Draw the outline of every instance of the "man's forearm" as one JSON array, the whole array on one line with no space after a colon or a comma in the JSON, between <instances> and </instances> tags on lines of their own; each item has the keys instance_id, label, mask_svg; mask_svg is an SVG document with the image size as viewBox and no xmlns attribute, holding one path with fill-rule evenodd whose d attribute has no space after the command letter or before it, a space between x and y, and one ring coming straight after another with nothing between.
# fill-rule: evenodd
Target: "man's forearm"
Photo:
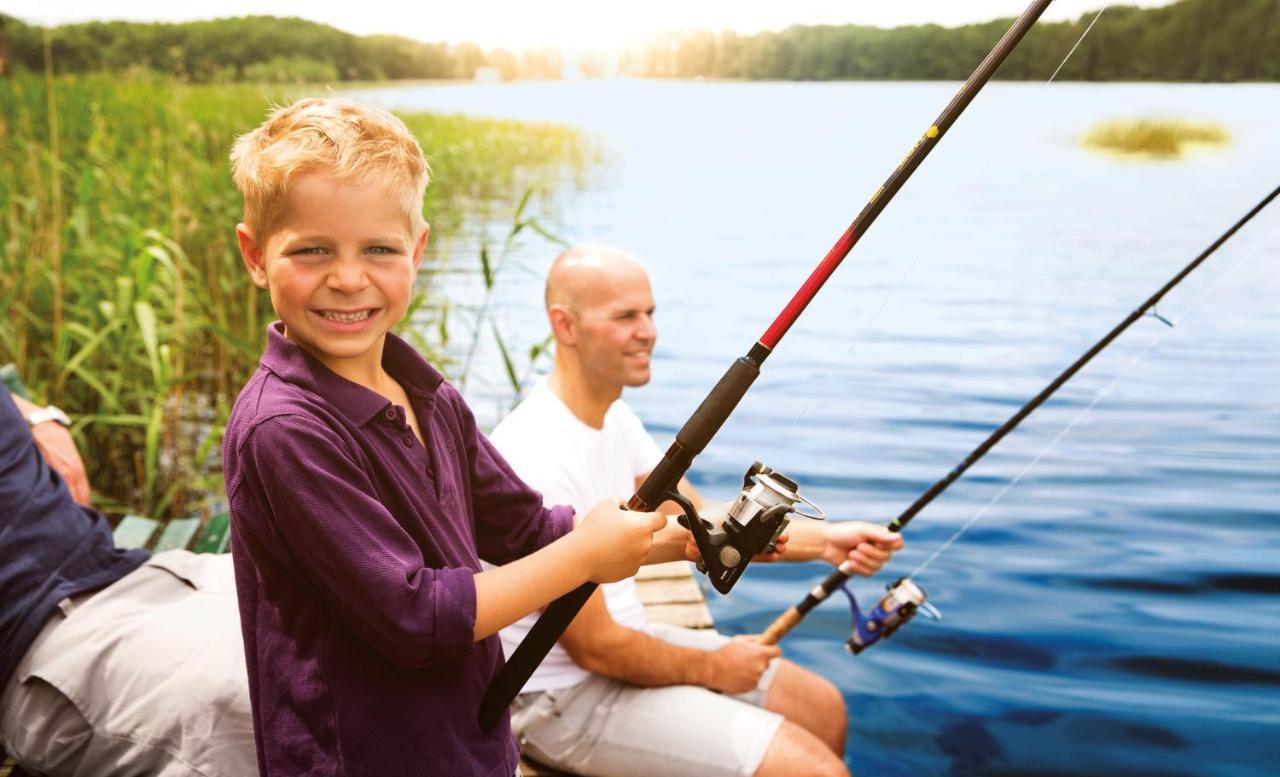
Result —
<instances>
[{"instance_id":1,"label":"man's forearm","mask_svg":"<svg viewBox=\"0 0 1280 777\"><path fill-rule=\"evenodd\" d=\"M676 646L633 629L613 624L608 638L597 640L588 651L570 651L573 660L588 671L638 686L655 687L686 684L707 687L713 682L713 652Z\"/></svg>"},{"instance_id":2,"label":"man's forearm","mask_svg":"<svg viewBox=\"0 0 1280 777\"><path fill-rule=\"evenodd\" d=\"M801 518L790 521L784 533L789 537L786 547L786 551L781 560L786 561L805 561L820 560L824 558L824 551L827 547L827 523Z\"/></svg>"}]
</instances>

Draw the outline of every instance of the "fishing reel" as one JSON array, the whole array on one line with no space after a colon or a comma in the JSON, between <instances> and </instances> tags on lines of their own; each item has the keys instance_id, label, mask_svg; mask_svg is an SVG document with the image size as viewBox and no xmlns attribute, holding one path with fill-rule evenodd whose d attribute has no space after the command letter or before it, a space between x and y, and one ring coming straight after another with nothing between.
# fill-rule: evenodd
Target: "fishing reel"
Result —
<instances>
[{"instance_id":1,"label":"fishing reel","mask_svg":"<svg viewBox=\"0 0 1280 777\"><path fill-rule=\"evenodd\" d=\"M857 655L881 639L887 639L910 620L918 611L935 620L941 620L941 613L927 601L926 593L909 578L904 577L887 586L886 592L872 609L865 615L861 612L855 597L846 587L841 587L848 598L851 606L853 623L851 636L846 642L846 648L852 655Z\"/></svg>"},{"instance_id":2,"label":"fishing reel","mask_svg":"<svg viewBox=\"0 0 1280 777\"><path fill-rule=\"evenodd\" d=\"M723 514L700 516L689 501L674 491L667 495L686 512L677 520L694 535L700 556L697 567L708 576L716 590L722 594L728 593L755 555L775 551L777 540L789 523L791 514L815 520L825 520L825 514L817 505L800 495L796 482L756 461L746 472L741 492ZM816 513L804 513L794 509L797 503L808 504Z\"/></svg>"}]
</instances>

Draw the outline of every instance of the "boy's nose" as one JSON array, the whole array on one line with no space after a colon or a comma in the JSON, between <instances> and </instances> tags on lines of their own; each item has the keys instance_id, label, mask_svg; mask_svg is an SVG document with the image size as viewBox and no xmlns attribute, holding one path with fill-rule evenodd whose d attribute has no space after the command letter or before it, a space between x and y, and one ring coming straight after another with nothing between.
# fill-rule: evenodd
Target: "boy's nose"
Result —
<instances>
[{"instance_id":1,"label":"boy's nose","mask_svg":"<svg viewBox=\"0 0 1280 777\"><path fill-rule=\"evenodd\" d=\"M333 265L327 279L329 288L345 292L358 291L368 284L362 261L345 258L339 258Z\"/></svg>"}]
</instances>

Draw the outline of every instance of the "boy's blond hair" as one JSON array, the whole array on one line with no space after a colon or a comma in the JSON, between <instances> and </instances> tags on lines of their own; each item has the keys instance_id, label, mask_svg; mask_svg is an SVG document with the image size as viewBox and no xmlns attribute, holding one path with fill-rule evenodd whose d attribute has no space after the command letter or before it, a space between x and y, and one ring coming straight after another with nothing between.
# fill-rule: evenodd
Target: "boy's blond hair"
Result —
<instances>
[{"instance_id":1,"label":"boy's blond hair","mask_svg":"<svg viewBox=\"0 0 1280 777\"><path fill-rule=\"evenodd\" d=\"M275 108L258 128L238 138L230 154L234 182L244 197L244 222L260 246L264 244L278 224L291 177L319 169L362 185L377 180L391 195L401 201L415 236L425 227L421 207L430 170L420 145L401 120L385 110L344 99L326 98L304 98L284 107Z\"/></svg>"}]
</instances>

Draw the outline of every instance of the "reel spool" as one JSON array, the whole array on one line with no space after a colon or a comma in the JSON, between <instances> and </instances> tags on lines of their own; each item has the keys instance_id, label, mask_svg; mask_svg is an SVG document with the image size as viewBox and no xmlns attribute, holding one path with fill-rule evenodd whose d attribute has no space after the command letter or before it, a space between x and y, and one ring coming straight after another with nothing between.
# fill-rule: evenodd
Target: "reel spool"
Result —
<instances>
[{"instance_id":1,"label":"reel spool","mask_svg":"<svg viewBox=\"0 0 1280 777\"><path fill-rule=\"evenodd\" d=\"M851 654L857 655L881 639L887 639L920 611L936 621L941 619L941 613L927 601L926 593L909 578L904 577L887 586L886 592L872 609L865 615L861 612L855 597L846 587L840 587L849 599L853 618L853 625L851 635L845 644Z\"/></svg>"},{"instance_id":2,"label":"reel spool","mask_svg":"<svg viewBox=\"0 0 1280 777\"><path fill-rule=\"evenodd\" d=\"M818 506L798 493L798 485L791 479L756 461L746 472L741 492L722 515L701 517L687 499L673 491L667 495L686 511L678 521L693 533L700 555L698 569L707 574L716 590L722 594L728 593L755 555L775 551L777 539L789 523L791 514L815 520L825 520L825 514ZM797 502L811 507L815 513L801 512L795 509Z\"/></svg>"}]
</instances>

